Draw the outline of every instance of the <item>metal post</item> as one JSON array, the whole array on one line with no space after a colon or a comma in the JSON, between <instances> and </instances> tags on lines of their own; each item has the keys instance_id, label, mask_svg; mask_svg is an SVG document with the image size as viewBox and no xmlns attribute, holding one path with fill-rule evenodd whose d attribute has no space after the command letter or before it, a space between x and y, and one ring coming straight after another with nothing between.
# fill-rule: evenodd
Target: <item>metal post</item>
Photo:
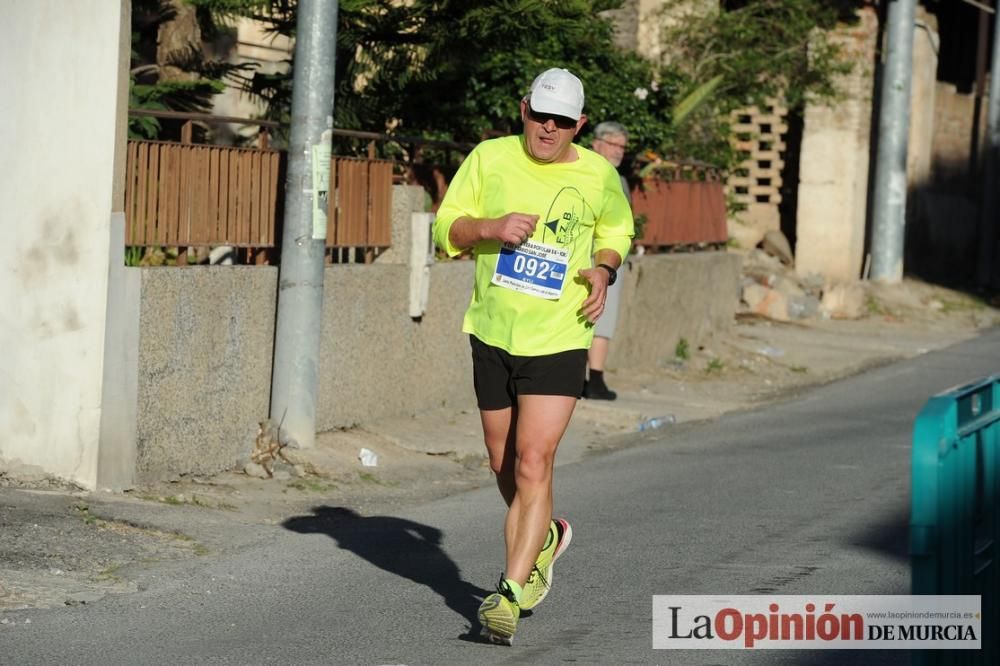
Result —
<instances>
[{"instance_id":1,"label":"metal post","mask_svg":"<svg viewBox=\"0 0 1000 666\"><path fill-rule=\"evenodd\" d=\"M997 200L998 176L1000 176L1000 11L996 11L994 15L994 34L988 98L987 121L987 141L984 165L982 204L979 233L980 247L977 276L979 285L1000 288L1000 250L997 246ZM996 8L1000 10L1000 2Z\"/></svg>"},{"instance_id":2,"label":"metal post","mask_svg":"<svg viewBox=\"0 0 1000 666\"><path fill-rule=\"evenodd\" d=\"M335 0L299 0L297 4L296 41L294 60L292 114L279 278L270 413L272 421L281 424L281 438L295 440L301 447L312 447L315 442L319 355L323 299L324 258L327 222L326 218L334 101L335 53L338 4Z\"/></svg>"},{"instance_id":3,"label":"metal post","mask_svg":"<svg viewBox=\"0 0 1000 666\"><path fill-rule=\"evenodd\" d=\"M913 40L915 17L915 0L892 0L889 5L886 33L886 59L882 77L873 214L872 255L871 279L895 283L901 281L903 274L903 256L907 185L906 165L910 112Z\"/></svg>"}]
</instances>

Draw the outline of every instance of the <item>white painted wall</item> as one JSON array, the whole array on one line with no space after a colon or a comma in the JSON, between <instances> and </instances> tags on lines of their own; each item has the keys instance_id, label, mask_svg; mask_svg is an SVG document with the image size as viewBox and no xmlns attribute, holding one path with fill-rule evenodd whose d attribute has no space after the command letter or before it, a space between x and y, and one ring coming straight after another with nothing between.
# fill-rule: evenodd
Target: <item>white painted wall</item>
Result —
<instances>
[{"instance_id":1,"label":"white painted wall","mask_svg":"<svg viewBox=\"0 0 1000 666\"><path fill-rule=\"evenodd\" d=\"M116 153L124 139L119 121L123 112L121 68L129 47L129 0L0 0L0 203L0 263L5 269L0 285L0 348L4 355L0 396L0 465L32 467L93 489L96 483L101 407L104 338L108 288L109 226L115 200L120 200L121 177L116 185Z\"/></svg>"}]
</instances>

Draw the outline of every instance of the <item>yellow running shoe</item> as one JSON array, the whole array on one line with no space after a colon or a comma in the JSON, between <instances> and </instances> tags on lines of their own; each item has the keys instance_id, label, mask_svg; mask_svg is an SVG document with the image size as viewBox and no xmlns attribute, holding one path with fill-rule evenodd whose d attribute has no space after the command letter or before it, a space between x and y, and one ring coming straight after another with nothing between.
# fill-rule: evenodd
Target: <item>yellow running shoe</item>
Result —
<instances>
[{"instance_id":1,"label":"yellow running shoe","mask_svg":"<svg viewBox=\"0 0 1000 666\"><path fill-rule=\"evenodd\" d=\"M520 614L520 610L514 594L502 576L497 588L497 592L489 595L485 598L478 610L478 619L482 626L482 635L490 642L507 645L512 645L514 634Z\"/></svg>"},{"instance_id":2,"label":"yellow running shoe","mask_svg":"<svg viewBox=\"0 0 1000 666\"><path fill-rule=\"evenodd\" d=\"M553 567L554 563L568 547L572 539L572 529L569 523L564 519L560 518L551 520L550 529L552 536L547 547L542 549L524 587L521 597L520 609L525 610L532 609L540 604L547 595L551 588L554 571Z\"/></svg>"}]
</instances>

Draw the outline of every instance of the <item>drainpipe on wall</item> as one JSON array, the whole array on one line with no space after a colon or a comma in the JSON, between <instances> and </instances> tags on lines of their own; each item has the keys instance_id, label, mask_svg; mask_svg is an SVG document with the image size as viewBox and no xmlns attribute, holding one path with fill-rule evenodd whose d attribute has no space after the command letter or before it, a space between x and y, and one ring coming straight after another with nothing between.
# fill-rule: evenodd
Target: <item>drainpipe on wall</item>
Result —
<instances>
[{"instance_id":1,"label":"drainpipe on wall","mask_svg":"<svg viewBox=\"0 0 1000 666\"><path fill-rule=\"evenodd\" d=\"M903 275L903 256L907 185L906 165L910 112L913 43L916 0L893 0L889 3L886 33L886 55L881 87L873 215L871 279L892 283L900 282Z\"/></svg>"},{"instance_id":2,"label":"drainpipe on wall","mask_svg":"<svg viewBox=\"0 0 1000 666\"><path fill-rule=\"evenodd\" d=\"M273 422L281 425L280 439L285 443L292 439L300 447L311 447L315 444L316 402L323 300L324 263L327 229L327 212L334 99L336 34L338 6L337 0L298 0L293 78L292 118L288 154L288 169L279 275L277 313L273 359L270 415Z\"/></svg>"}]
</instances>

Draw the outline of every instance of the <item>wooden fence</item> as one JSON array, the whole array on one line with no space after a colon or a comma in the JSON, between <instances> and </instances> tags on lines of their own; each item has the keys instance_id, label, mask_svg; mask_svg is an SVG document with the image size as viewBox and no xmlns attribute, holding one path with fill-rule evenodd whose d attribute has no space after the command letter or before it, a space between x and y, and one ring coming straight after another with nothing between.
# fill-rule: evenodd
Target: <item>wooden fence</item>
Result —
<instances>
[{"instance_id":1,"label":"wooden fence","mask_svg":"<svg viewBox=\"0 0 1000 666\"><path fill-rule=\"evenodd\" d=\"M274 150L149 141L128 141L126 170L126 245L142 247L197 247L230 246L258 251L274 249L280 240L285 154ZM635 242L650 249L717 245L727 241L725 198L722 181L714 171L686 168L646 179L632 193L634 214L647 217L643 237ZM368 261L375 250L391 246L393 163L389 161L336 156L331 162L326 246L331 249L362 248ZM257 260L268 260L267 254L257 254Z\"/></svg>"},{"instance_id":2,"label":"wooden fence","mask_svg":"<svg viewBox=\"0 0 1000 666\"><path fill-rule=\"evenodd\" d=\"M335 194L331 196L328 217L327 247L336 248L365 247L372 249L391 246L391 199L393 176L391 161L335 157L331 166L329 191Z\"/></svg>"},{"instance_id":3,"label":"wooden fence","mask_svg":"<svg viewBox=\"0 0 1000 666\"><path fill-rule=\"evenodd\" d=\"M656 177L648 177L632 191L633 213L637 216L643 215L646 219L642 238L635 240L636 244L652 249L673 248L690 248L699 246L724 244L728 240L725 197L723 183L713 171L700 171L681 170Z\"/></svg>"},{"instance_id":4,"label":"wooden fence","mask_svg":"<svg viewBox=\"0 0 1000 666\"><path fill-rule=\"evenodd\" d=\"M279 151L151 141L128 141L126 172L126 245L195 247L225 245L243 248L274 249L280 236L285 154ZM391 244L392 161L334 157L331 166L327 248L385 248Z\"/></svg>"},{"instance_id":5,"label":"wooden fence","mask_svg":"<svg viewBox=\"0 0 1000 666\"><path fill-rule=\"evenodd\" d=\"M281 154L276 151L145 141L129 141L126 166L126 244L130 246L180 246L231 245L237 247L274 247Z\"/></svg>"}]
</instances>

